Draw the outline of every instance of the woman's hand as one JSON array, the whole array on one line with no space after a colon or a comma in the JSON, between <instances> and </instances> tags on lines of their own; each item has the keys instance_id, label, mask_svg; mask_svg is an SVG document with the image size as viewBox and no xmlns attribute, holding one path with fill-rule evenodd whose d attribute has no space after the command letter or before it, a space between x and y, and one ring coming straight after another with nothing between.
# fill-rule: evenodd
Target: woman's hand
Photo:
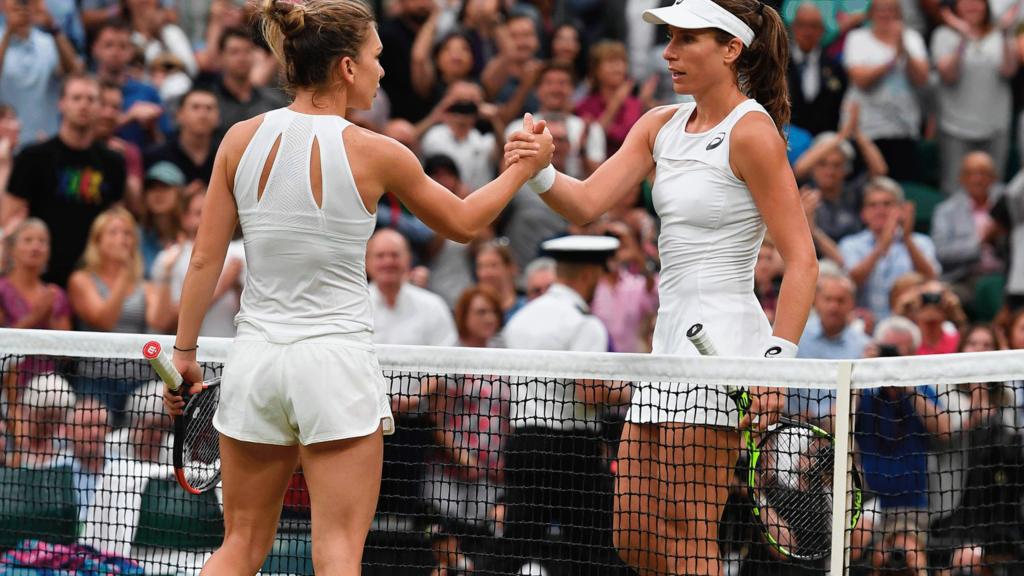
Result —
<instances>
[{"instance_id":1,"label":"woman's hand","mask_svg":"<svg viewBox=\"0 0 1024 576\"><path fill-rule=\"evenodd\" d=\"M749 393L751 401L751 405L743 419L739 423L739 429L754 429L763 432L774 423L778 422L780 414L785 404L785 396L779 388L757 387L752 387Z\"/></svg>"},{"instance_id":2,"label":"woman's hand","mask_svg":"<svg viewBox=\"0 0 1024 576\"><path fill-rule=\"evenodd\" d=\"M505 146L505 161L508 166L521 161L526 162L532 168L531 173L535 174L550 164L554 148L553 139L544 121L534 123L532 114L527 113L524 117L523 129L512 134Z\"/></svg>"},{"instance_id":3,"label":"woman's hand","mask_svg":"<svg viewBox=\"0 0 1024 576\"><path fill-rule=\"evenodd\" d=\"M174 367L181 374L183 379L182 388L177 392L173 392L165 386L164 395L164 404L169 416L176 417L181 415L186 405L181 390L187 390L188 394L195 394L202 391L203 372L195 357L195 351L181 352L175 350L172 360Z\"/></svg>"}]
</instances>

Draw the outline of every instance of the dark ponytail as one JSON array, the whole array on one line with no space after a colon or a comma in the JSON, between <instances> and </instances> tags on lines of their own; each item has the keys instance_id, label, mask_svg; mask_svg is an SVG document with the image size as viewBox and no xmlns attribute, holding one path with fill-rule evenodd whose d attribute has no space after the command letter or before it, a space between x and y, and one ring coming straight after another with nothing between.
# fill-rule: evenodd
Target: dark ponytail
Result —
<instances>
[{"instance_id":1,"label":"dark ponytail","mask_svg":"<svg viewBox=\"0 0 1024 576\"><path fill-rule=\"evenodd\" d=\"M747 96L756 100L766 109L782 135L784 125L788 124L791 112L787 78L787 69L789 58L789 40L783 20L776 10L758 0L712 0L748 24L755 34L752 44L744 47L736 63L736 70L741 89ZM718 31L718 40L724 44L734 37L725 31Z\"/></svg>"}]
</instances>

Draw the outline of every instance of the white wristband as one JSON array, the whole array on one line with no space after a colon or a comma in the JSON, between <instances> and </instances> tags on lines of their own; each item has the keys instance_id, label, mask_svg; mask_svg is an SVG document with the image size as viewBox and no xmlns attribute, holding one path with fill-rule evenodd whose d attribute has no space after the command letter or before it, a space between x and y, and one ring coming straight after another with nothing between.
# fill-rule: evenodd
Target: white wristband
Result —
<instances>
[{"instance_id":1,"label":"white wristband","mask_svg":"<svg viewBox=\"0 0 1024 576\"><path fill-rule=\"evenodd\" d=\"M555 181L557 173L553 166L549 164L529 180L526 183L530 190L539 195L546 193L553 185Z\"/></svg>"},{"instance_id":2,"label":"white wristband","mask_svg":"<svg viewBox=\"0 0 1024 576\"><path fill-rule=\"evenodd\" d=\"M771 336L765 349L764 354L764 358L796 358L798 350L798 345L789 341L775 336Z\"/></svg>"}]
</instances>

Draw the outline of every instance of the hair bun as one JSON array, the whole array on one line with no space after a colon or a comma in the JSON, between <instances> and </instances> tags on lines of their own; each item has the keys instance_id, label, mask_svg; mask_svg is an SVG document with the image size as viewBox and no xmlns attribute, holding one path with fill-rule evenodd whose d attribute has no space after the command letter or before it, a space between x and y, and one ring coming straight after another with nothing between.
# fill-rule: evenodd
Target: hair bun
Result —
<instances>
[{"instance_id":1,"label":"hair bun","mask_svg":"<svg viewBox=\"0 0 1024 576\"><path fill-rule=\"evenodd\" d=\"M301 32L305 27L306 6L299 1L283 0L265 0L263 10L265 17L277 24L280 29L282 34L286 37L291 37Z\"/></svg>"}]
</instances>

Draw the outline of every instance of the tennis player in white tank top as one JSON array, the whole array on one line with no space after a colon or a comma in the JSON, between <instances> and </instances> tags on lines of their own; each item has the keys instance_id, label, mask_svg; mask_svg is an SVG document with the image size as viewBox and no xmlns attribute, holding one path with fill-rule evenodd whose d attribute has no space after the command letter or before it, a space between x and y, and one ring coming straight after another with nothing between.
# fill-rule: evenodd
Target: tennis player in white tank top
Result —
<instances>
[{"instance_id":1,"label":"tennis player in white tank top","mask_svg":"<svg viewBox=\"0 0 1024 576\"><path fill-rule=\"evenodd\" d=\"M393 426L386 389L372 343L372 320L364 262L367 241L375 226L374 209L383 193L392 193L433 229L458 241L468 241L493 220L529 178L550 162L553 144L547 132L530 149L532 155L463 200L426 176L416 157L400 143L352 125L342 118L348 109L369 109L383 73L378 60L382 48L370 9L359 0L308 0L301 2L263 0L262 19L265 37L280 59L296 98L290 106L237 124L228 131L218 151L203 216L183 288L173 362L188 383L203 378L196 357L198 331L212 296L236 222L243 228L248 273L237 322L238 331L224 368L221 400L214 422L221 435L225 541L204 567L202 574L255 574L273 543L286 488L300 458L312 501L313 563L317 574L354 575L360 572L362 550L375 510L382 464L383 435ZM164 400L171 415L182 412L181 399L168 394Z\"/></svg>"},{"instance_id":2,"label":"tennis player in white tank top","mask_svg":"<svg viewBox=\"0 0 1024 576\"><path fill-rule=\"evenodd\" d=\"M645 11L646 22L669 25L670 40L664 52L676 93L693 95L695 103L655 108L634 125L621 149L583 183L547 168L533 181L550 207L578 224L588 224L611 207L655 169L654 204L662 222L659 248L662 264L660 302L653 347L656 354L698 355L684 334L693 323L702 322L722 355L754 356L771 355L794 356L813 298L817 273L815 253L780 129L789 116L785 71L789 44L778 13L756 0L677 0L674 6ZM782 395L753 387L752 417L738 423L734 405L723 393L683 383L670 385L640 384L635 391L620 446L616 492L616 544L623 559L641 574L720 575L717 543L718 526L740 445L737 425L764 428L777 419ZM753 268L766 228L786 263L775 326L770 326L753 293ZM521 130L505 147L508 162L531 156L531 135Z\"/></svg>"}]
</instances>

